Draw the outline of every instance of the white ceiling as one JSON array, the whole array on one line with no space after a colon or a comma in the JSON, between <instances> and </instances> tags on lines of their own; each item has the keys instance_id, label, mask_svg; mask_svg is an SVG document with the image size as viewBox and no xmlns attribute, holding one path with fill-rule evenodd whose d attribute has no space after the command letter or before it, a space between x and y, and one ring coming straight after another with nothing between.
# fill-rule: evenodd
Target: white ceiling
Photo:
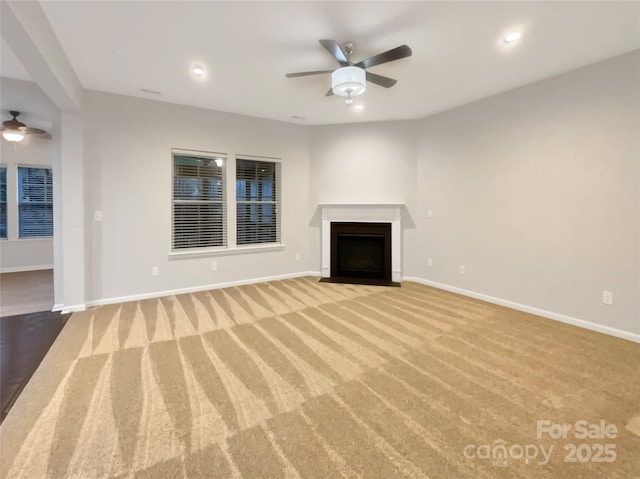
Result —
<instances>
[{"instance_id":1,"label":"white ceiling","mask_svg":"<svg viewBox=\"0 0 640 479\"><path fill-rule=\"evenodd\" d=\"M27 81L31 81L31 77L25 69L12 50L5 41L3 37L0 40L0 76Z\"/></svg>"},{"instance_id":2,"label":"white ceiling","mask_svg":"<svg viewBox=\"0 0 640 479\"><path fill-rule=\"evenodd\" d=\"M322 124L419 118L620 54L640 47L640 2L330 2L299 2L67 1L48 1L40 3L78 76L85 88L271 119L309 124ZM359 112L346 106L340 98L323 96L330 86L330 75L286 79L284 73L337 68L337 64L317 42L322 38L354 42L355 50L352 59L356 61L406 43L413 49L413 57L371 68L373 72L398 79L398 84L389 90L371 84L358 100L365 108ZM190 65L201 62L208 70L207 79L198 81L190 75ZM501 37L514 29L522 32L521 42L506 46ZM142 92L141 88L160 91L161 96ZM307 120L292 119L295 114Z\"/></svg>"}]
</instances>

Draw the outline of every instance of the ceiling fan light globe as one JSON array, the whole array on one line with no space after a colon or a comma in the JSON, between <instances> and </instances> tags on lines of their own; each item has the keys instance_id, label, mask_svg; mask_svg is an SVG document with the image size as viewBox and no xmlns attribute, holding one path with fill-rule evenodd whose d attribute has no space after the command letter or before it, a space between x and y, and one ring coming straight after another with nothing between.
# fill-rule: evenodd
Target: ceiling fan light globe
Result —
<instances>
[{"instance_id":1,"label":"ceiling fan light globe","mask_svg":"<svg viewBox=\"0 0 640 479\"><path fill-rule=\"evenodd\" d=\"M6 130L2 132L2 134L3 138L8 141L13 142L19 142L23 140L25 136L23 132L16 130Z\"/></svg>"},{"instance_id":2,"label":"ceiling fan light globe","mask_svg":"<svg viewBox=\"0 0 640 479\"><path fill-rule=\"evenodd\" d=\"M353 66L347 66L335 70L332 74L332 90L335 95L345 97L351 97L361 95L366 89L366 72L361 68Z\"/></svg>"}]
</instances>

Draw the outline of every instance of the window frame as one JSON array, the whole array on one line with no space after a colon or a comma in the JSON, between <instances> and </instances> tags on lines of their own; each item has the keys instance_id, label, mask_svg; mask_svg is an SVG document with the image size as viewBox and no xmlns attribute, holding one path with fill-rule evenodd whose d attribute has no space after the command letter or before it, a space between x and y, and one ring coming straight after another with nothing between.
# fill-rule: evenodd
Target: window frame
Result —
<instances>
[{"instance_id":1,"label":"window frame","mask_svg":"<svg viewBox=\"0 0 640 479\"><path fill-rule=\"evenodd\" d=\"M171 206L170 257L174 256L178 257L184 255L205 254L226 250L228 246L228 205L227 182L228 156L224 153L210 152L206 151L178 149L173 148L171 151ZM179 248L175 248L176 219L175 212L175 206L178 204L221 204L222 222L221 226L222 236L222 245L213 245ZM182 156L210 160L216 160L221 159L224 163L220 166L221 170L221 200L199 200L195 201L181 200L176 200L175 195L176 165L176 156Z\"/></svg>"},{"instance_id":2,"label":"window frame","mask_svg":"<svg viewBox=\"0 0 640 479\"><path fill-rule=\"evenodd\" d=\"M8 240L8 180L8 176L9 172L8 165L4 164L0 164L0 174L4 169L4 201L2 200L2 196L0 193L0 211L2 207L1 205L4 205L4 237L0 232L0 240ZM0 212L0 219L2 215ZM0 180L0 185L2 183ZM0 220L0 224L2 223Z\"/></svg>"},{"instance_id":3,"label":"window frame","mask_svg":"<svg viewBox=\"0 0 640 479\"><path fill-rule=\"evenodd\" d=\"M281 198L281 160L277 158L249 156L250 155L236 155L234 190L236 203L235 207L236 213L235 223L236 235L236 247L240 249L249 248L256 248L282 245L281 220L282 203ZM257 200L253 201L239 200L237 194L238 181L247 181L247 179L238 179L238 161L249 161L259 163L269 163L274 165L274 184L271 186L274 192L272 201ZM238 231L240 224L238 220L238 204L253 205L259 207L263 205L273 205L273 210L272 215L275 216L275 241L271 241L246 243L238 244Z\"/></svg>"},{"instance_id":4,"label":"window frame","mask_svg":"<svg viewBox=\"0 0 640 479\"><path fill-rule=\"evenodd\" d=\"M53 166L21 164L17 164L15 170L16 188L15 192L16 196L17 218L17 224L16 239L21 240L32 240L51 239L54 235L54 223L53 172ZM45 179L43 196L45 200L40 203L44 205L50 205L51 209L51 235L32 235L22 236L22 223L21 206L31 204L22 200L21 196L22 186L20 169L28 169L49 171L50 180L51 180L50 186ZM49 187L51 200L50 202L46 201L47 196L47 187Z\"/></svg>"},{"instance_id":5,"label":"window frame","mask_svg":"<svg viewBox=\"0 0 640 479\"><path fill-rule=\"evenodd\" d=\"M257 243L238 245L236 236L237 230L236 175L236 160L240 159L272 162L277 164L277 184L282 190L282 160L278 158L249 155L241 155L233 153L215 153L208 151L171 148L170 160L171 164L171 183L169 203L171 210L171 218L169 228L169 260L176 260L192 258L212 257L239 254L246 254L282 250L286 247L282 240L282 194L278 191L278 242L262 243ZM223 170L223 188L226 194L226 205L224 212L226 216L225 229L226 246L212 247L204 247L173 249L174 216L173 185L175 175L175 166L174 157L175 153L187 156L195 156L204 155L208 158L225 158Z\"/></svg>"}]
</instances>

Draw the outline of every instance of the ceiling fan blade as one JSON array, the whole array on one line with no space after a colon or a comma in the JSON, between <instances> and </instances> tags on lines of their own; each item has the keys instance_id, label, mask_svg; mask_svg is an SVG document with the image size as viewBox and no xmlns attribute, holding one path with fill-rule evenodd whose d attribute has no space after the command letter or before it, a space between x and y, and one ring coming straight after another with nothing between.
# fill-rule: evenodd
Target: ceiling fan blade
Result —
<instances>
[{"instance_id":1,"label":"ceiling fan blade","mask_svg":"<svg viewBox=\"0 0 640 479\"><path fill-rule=\"evenodd\" d=\"M366 69L377 65L397 60L408 57L412 55L412 50L406 45L403 45L363 60L355 65L355 66Z\"/></svg>"},{"instance_id":2,"label":"ceiling fan blade","mask_svg":"<svg viewBox=\"0 0 640 479\"><path fill-rule=\"evenodd\" d=\"M366 74L366 78L367 82L370 82L376 84L385 88L389 88L393 86L397 83L397 80L387 77L383 76L367 71Z\"/></svg>"},{"instance_id":3,"label":"ceiling fan blade","mask_svg":"<svg viewBox=\"0 0 640 479\"><path fill-rule=\"evenodd\" d=\"M21 128L26 128L26 125L23 123L14 118L15 119L5 121L2 123L5 128L12 130L17 130Z\"/></svg>"},{"instance_id":4,"label":"ceiling fan blade","mask_svg":"<svg viewBox=\"0 0 640 479\"><path fill-rule=\"evenodd\" d=\"M36 128L26 127L24 128L20 128L20 131L25 132L23 133L28 134L41 135L47 133L45 130Z\"/></svg>"},{"instance_id":5,"label":"ceiling fan blade","mask_svg":"<svg viewBox=\"0 0 640 479\"><path fill-rule=\"evenodd\" d=\"M2 126L0 130L13 130L18 131L24 134L35 135L44 135L46 134L48 138L52 138L45 130L37 128L32 128L28 127L23 123L16 119L21 113L17 111L10 111L10 113L13 117L12 119L2 122Z\"/></svg>"},{"instance_id":6,"label":"ceiling fan blade","mask_svg":"<svg viewBox=\"0 0 640 479\"><path fill-rule=\"evenodd\" d=\"M347 66L350 64L343 51L336 41L332 40L324 39L318 40L324 48L335 58L338 63L343 66Z\"/></svg>"},{"instance_id":7,"label":"ceiling fan blade","mask_svg":"<svg viewBox=\"0 0 640 479\"><path fill-rule=\"evenodd\" d=\"M329 96L335 95L334 94L332 90L332 88L330 88L326 94L324 95L328 97Z\"/></svg>"},{"instance_id":8,"label":"ceiling fan blade","mask_svg":"<svg viewBox=\"0 0 640 479\"><path fill-rule=\"evenodd\" d=\"M334 71L332 70L325 70L321 71L313 71L305 72L291 73L287 73L285 76L288 78L307 76L320 74L331 73Z\"/></svg>"}]
</instances>

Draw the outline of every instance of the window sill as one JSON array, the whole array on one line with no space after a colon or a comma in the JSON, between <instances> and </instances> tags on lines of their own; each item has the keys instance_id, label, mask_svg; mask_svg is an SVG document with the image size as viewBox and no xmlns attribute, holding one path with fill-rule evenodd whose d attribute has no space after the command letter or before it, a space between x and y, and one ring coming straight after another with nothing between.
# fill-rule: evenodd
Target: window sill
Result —
<instances>
[{"instance_id":1,"label":"window sill","mask_svg":"<svg viewBox=\"0 0 640 479\"><path fill-rule=\"evenodd\" d=\"M230 255L239 254L259 253L262 252L283 250L286 246L281 243L272 243L274 244L259 245L237 246L232 248L218 249L171 252L169 255L169 260L174 260L205 257Z\"/></svg>"},{"instance_id":2,"label":"window sill","mask_svg":"<svg viewBox=\"0 0 640 479\"><path fill-rule=\"evenodd\" d=\"M41 237L35 237L13 238L9 239L5 238L0 238L1 241L10 242L10 243L15 242L24 242L45 241L51 241L53 240L53 236L43 236Z\"/></svg>"}]
</instances>

